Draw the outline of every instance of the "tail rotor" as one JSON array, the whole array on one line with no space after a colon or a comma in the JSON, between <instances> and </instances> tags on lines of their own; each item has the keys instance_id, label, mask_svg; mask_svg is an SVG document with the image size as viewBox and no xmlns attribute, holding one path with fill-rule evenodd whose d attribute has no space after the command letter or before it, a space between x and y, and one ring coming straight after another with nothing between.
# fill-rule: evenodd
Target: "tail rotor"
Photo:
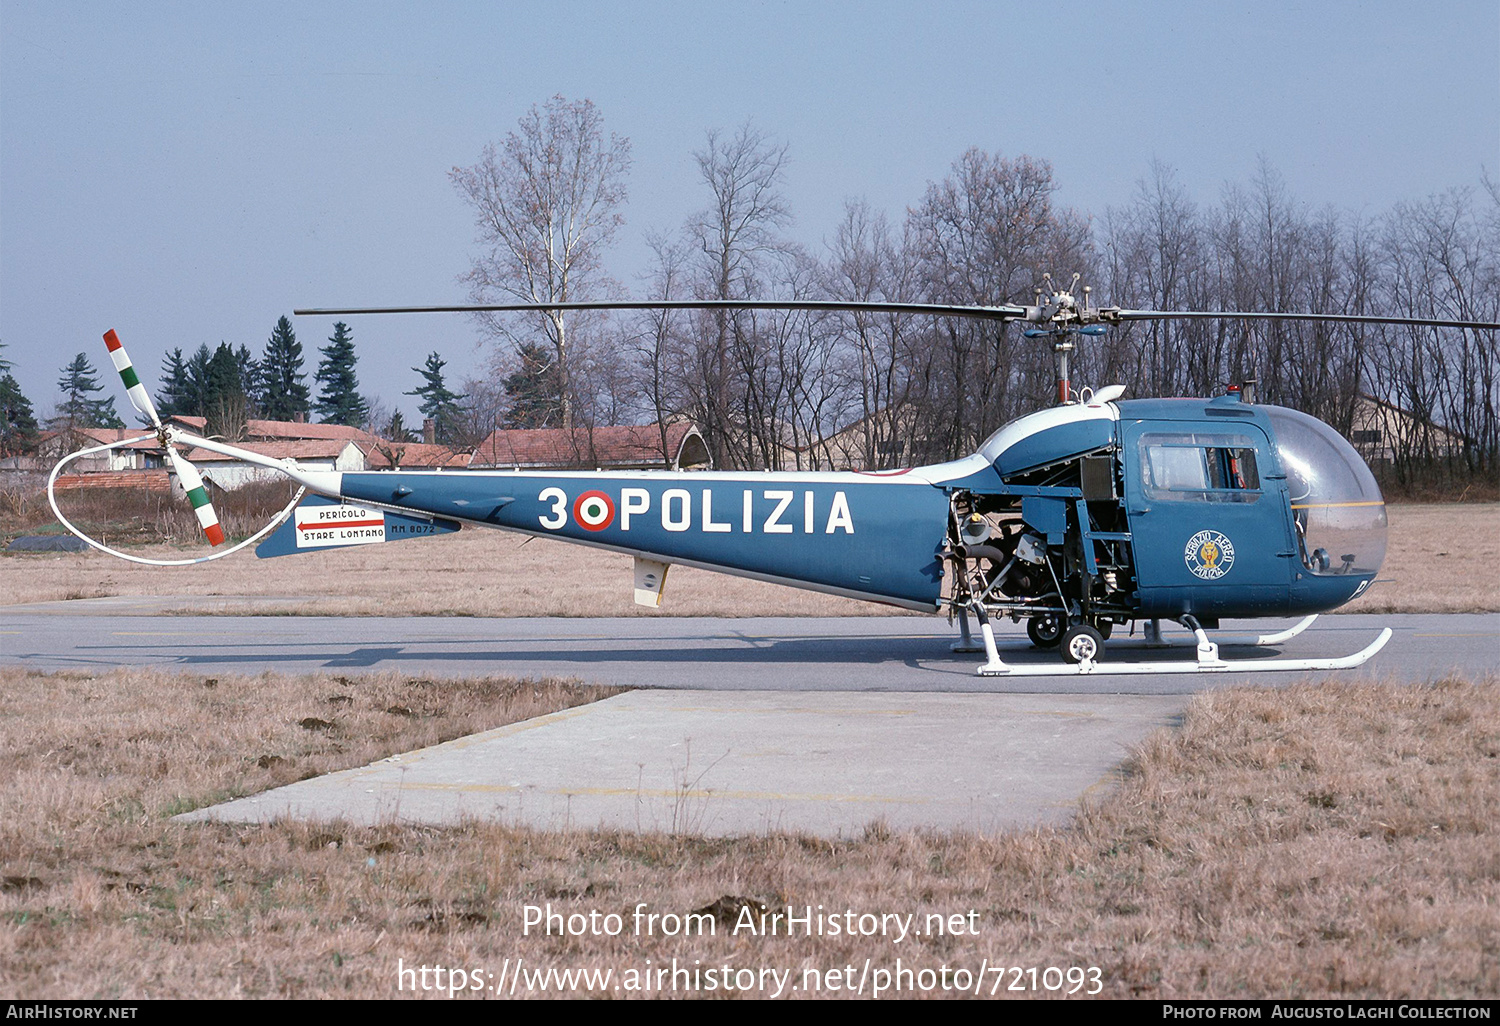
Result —
<instances>
[{"instance_id":1,"label":"tail rotor","mask_svg":"<svg viewBox=\"0 0 1500 1026\"><path fill-rule=\"evenodd\" d=\"M217 547L226 540L198 469L181 455L167 430L162 423L151 397L141 382L127 353L114 330L110 328L103 337L112 361L124 384L129 398L135 409L150 421L183 488L205 535L212 546Z\"/></svg>"}]
</instances>

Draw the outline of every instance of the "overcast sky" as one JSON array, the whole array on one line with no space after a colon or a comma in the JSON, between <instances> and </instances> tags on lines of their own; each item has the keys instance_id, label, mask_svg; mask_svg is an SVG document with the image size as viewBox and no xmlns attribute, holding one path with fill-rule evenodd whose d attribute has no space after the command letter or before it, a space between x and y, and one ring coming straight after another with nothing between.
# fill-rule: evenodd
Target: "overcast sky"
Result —
<instances>
[{"instance_id":1,"label":"overcast sky","mask_svg":"<svg viewBox=\"0 0 1500 1026\"><path fill-rule=\"evenodd\" d=\"M153 393L164 352L226 341L260 352L277 318L298 306L429 304L464 300L459 276L475 250L472 218L447 176L511 130L525 110L555 94L594 100L609 127L634 145L627 224L609 258L612 273L634 293L648 262L645 233L674 230L706 200L692 161L709 128L732 131L747 120L789 147L785 192L796 219L790 234L819 252L848 198L863 197L898 221L968 146L1051 161L1063 203L1096 216L1128 200L1153 157L1174 168L1197 202L1216 203L1226 182L1247 183L1264 155L1300 202L1369 214L1500 173L1500 3L1476 2L1158 3L567 3L71 3L0 0L0 339L38 413L51 412L62 366L82 350L104 371L103 330L117 329ZM447 358L453 383L482 363L475 329L464 316L351 318L362 390L415 417L415 366L434 348ZM332 319L299 317L294 323L312 372ZM106 379L123 415L129 404L111 373Z\"/></svg>"}]
</instances>

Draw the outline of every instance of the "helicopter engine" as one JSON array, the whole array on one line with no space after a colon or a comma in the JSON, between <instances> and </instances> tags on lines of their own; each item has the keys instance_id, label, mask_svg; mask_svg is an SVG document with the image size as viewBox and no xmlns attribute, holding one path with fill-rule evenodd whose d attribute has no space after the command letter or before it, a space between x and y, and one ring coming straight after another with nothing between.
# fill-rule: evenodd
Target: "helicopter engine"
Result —
<instances>
[{"instance_id":1,"label":"helicopter engine","mask_svg":"<svg viewBox=\"0 0 1500 1026\"><path fill-rule=\"evenodd\" d=\"M960 530L961 541L951 549L955 560L969 562L982 585L981 593L1016 600L1036 600L1056 591L1047 569L1048 557L1046 540L1016 519L994 529L983 514L971 513Z\"/></svg>"}]
</instances>

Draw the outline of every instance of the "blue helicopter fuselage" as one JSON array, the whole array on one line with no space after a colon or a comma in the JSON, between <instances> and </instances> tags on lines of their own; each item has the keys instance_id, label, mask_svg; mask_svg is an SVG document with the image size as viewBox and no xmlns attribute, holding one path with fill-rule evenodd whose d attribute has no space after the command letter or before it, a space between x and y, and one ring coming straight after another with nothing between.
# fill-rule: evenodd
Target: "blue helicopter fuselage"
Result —
<instances>
[{"instance_id":1,"label":"blue helicopter fuselage","mask_svg":"<svg viewBox=\"0 0 1500 1026\"><path fill-rule=\"evenodd\" d=\"M540 535L658 560L930 611L938 607L943 572L940 554L946 534L948 499L942 490L915 472L898 476L834 473L641 472L617 473L556 472L392 473L344 474L341 492L346 499L422 511L442 517Z\"/></svg>"},{"instance_id":2,"label":"blue helicopter fuselage","mask_svg":"<svg viewBox=\"0 0 1500 1026\"><path fill-rule=\"evenodd\" d=\"M895 472L350 472L322 490L352 502L556 538L671 564L680 564L932 612L951 597L959 508L1000 511L1013 543L1024 533L1051 554L1043 563L1058 588L1114 619L1278 616L1331 610L1367 588L1384 554L1385 508L1368 469L1350 446L1326 426L1302 413L1225 398L1074 403L1041 411L1002 427L969 458Z\"/></svg>"}]
</instances>

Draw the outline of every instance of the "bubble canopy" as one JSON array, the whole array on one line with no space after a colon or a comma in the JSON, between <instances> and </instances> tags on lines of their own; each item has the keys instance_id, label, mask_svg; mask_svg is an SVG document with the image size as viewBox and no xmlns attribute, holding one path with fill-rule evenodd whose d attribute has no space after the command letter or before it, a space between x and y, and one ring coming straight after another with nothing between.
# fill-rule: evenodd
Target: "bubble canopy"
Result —
<instances>
[{"instance_id":1,"label":"bubble canopy","mask_svg":"<svg viewBox=\"0 0 1500 1026\"><path fill-rule=\"evenodd\" d=\"M1367 465L1345 438L1324 423L1301 412L1277 406L1264 405L1260 407L1271 421L1277 454L1288 481L1288 491L1305 569L1317 575L1375 574L1379 570L1386 550L1387 522L1384 500Z\"/></svg>"}]
</instances>

